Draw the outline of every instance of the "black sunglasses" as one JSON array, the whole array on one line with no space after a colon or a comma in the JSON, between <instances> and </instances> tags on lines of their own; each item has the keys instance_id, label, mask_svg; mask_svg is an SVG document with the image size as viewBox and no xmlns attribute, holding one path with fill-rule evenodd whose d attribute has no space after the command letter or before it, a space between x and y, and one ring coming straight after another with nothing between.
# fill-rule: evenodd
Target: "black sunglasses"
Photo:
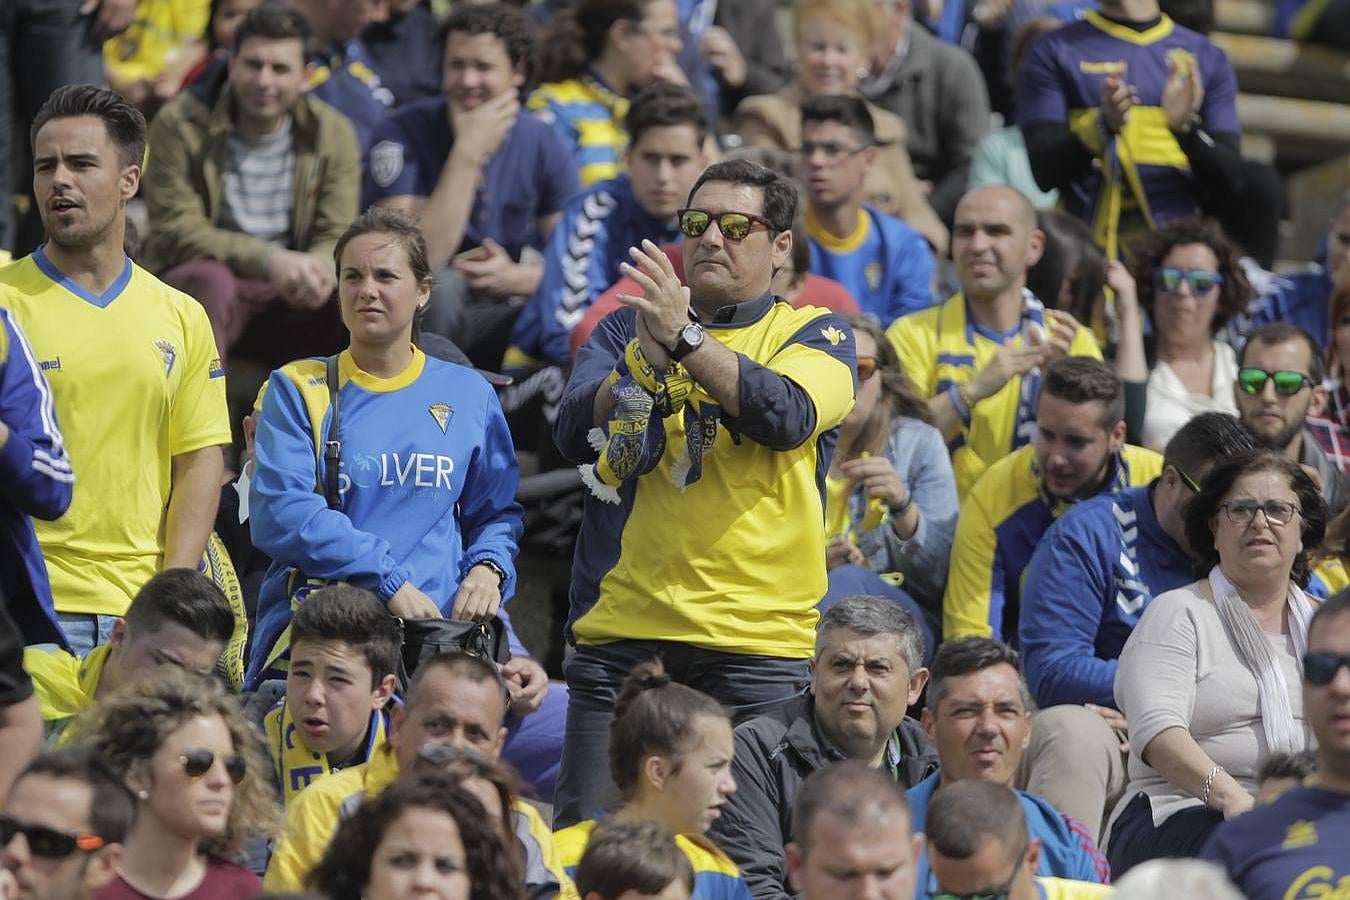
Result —
<instances>
[{"instance_id":1,"label":"black sunglasses","mask_svg":"<svg viewBox=\"0 0 1350 900\"><path fill-rule=\"evenodd\" d=\"M702 236L715 220L724 238L731 241L738 242L746 239L756 226L763 226L766 230L773 231L773 225L766 219L757 215L739 212L725 212L715 216L706 210L690 208L677 210L679 226L685 236L695 238Z\"/></svg>"},{"instance_id":2,"label":"black sunglasses","mask_svg":"<svg viewBox=\"0 0 1350 900\"><path fill-rule=\"evenodd\" d=\"M1263 392L1267 380L1273 380L1277 394L1281 396L1293 396L1299 393L1305 385L1311 387L1315 385L1307 374L1290 370L1269 371L1253 367L1244 367L1239 369L1237 381L1241 389L1246 393L1253 395Z\"/></svg>"},{"instance_id":3,"label":"black sunglasses","mask_svg":"<svg viewBox=\"0 0 1350 900\"><path fill-rule=\"evenodd\" d=\"M193 749L178 756L186 774L193 778L201 778L209 772L215 763L216 755L213 751L202 749ZM222 761L228 776L235 785L241 783L247 771L247 765L244 757L236 752L224 756Z\"/></svg>"},{"instance_id":4,"label":"black sunglasses","mask_svg":"<svg viewBox=\"0 0 1350 900\"><path fill-rule=\"evenodd\" d=\"M76 851L93 852L106 845L104 838L91 834L72 834L39 825L24 823L6 815L0 815L0 848L8 845L18 833L24 834L31 854L48 859L64 859Z\"/></svg>"},{"instance_id":5,"label":"black sunglasses","mask_svg":"<svg viewBox=\"0 0 1350 900\"><path fill-rule=\"evenodd\" d=\"M1341 655L1324 651L1306 653L1303 660L1304 676L1308 683L1315 686L1326 686L1332 682L1342 667L1350 668L1350 655Z\"/></svg>"}]
</instances>

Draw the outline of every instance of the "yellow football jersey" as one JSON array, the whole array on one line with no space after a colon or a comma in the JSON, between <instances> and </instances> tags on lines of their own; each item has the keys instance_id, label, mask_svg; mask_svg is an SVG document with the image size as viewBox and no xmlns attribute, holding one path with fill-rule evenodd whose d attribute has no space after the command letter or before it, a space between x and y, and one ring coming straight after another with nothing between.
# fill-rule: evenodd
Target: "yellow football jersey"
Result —
<instances>
[{"instance_id":1,"label":"yellow football jersey","mask_svg":"<svg viewBox=\"0 0 1350 900\"><path fill-rule=\"evenodd\" d=\"M128 260L122 274L102 297L89 293L54 267L40 250L0 271L0 304L10 310L26 332L52 389L77 481L70 510L54 522L34 522L50 577L56 609L64 613L122 615L137 591L162 565L173 456L230 441L223 365L217 356L209 320L196 300L167 286Z\"/></svg>"}]
</instances>

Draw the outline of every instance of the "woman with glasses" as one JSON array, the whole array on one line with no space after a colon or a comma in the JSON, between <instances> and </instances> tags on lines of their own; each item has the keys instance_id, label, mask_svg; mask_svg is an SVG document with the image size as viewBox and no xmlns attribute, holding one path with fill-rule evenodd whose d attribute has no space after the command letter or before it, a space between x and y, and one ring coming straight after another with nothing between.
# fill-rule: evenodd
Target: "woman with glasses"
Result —
<instances>
[{"instance_id":1,"label":"woman with glasses","mask_svg":"<svg viewBox=\"0 0 1350 900\"><path fill-rule=\"evenodd\" d=\"M420 774L394 784L376 797L363 802L355 813L342 821L320 864L310 874L309 887L330 900L524 900L517 867L488 811L475 794L443 774Z\"/></svg>"},{"instance_id":2,"label":"woman with glasses","mask_svg":"<svg viewBox=\"0 0 1350 900\"><path fill-rule=\"evenodd\" d=\"M931 658L941 617L942 599L958 510L955 480L943 435L928 422L927 405L915 396L893 347L872 318L851 315L858 358L858 384L855 405L842 424L826 482L827 566L829 570L829 589L821 604L822 611L841 598L857 594L881 595L906 607L925 628L925 660Z\"/></svg>"},{"instance_id":3,"label":"woman with glasses","mask_svg":"<svg viewBox=\"0 0 1350 900\"><path fill-rule=\"evenodd\" d=\"M800 150L802 141L800 109L803 99L818 96L857 96L860 76L867 70L869 48L880 30L875 0L797 0L793 12L793 31L796 43L798 81L776 94L745 98L736 110L734 128L745 145ZM868 102L879 151L864 183L868 202L885 213L899 217L922 235L941 254L946 254L949 233L927 201L914 173L906 146L906 126L900 117Z\"/></svg>"},{"instance_id":4,"label":"woman with glasses","mask_svg":"<svg viewBox=\"0 0 1350 900\"><path fill-rule=\"evenodd\" d=\"M704 835L737 787L730 771L734 752L731 721L725 709L709 696L670 679L659 660L654 659L634 666L615 701L609 743L609 770L621 796L607 822L654 821L670 830L694 869L694 895L702 900L750 900L750 891L734 863ZM574 877L597 823L588 819L554 834L568 874Z\"/></svg>"},{"instance_id":5,"label":"woman with glasses","mask_svg":"<svg viewBox=\"0 0 1350 900\"><path fill-rule=\"evenodd\" d=\"M172 666L163 666L124 689L101 700L75 725L75 741L92 749L119 774L138 799L135 821L125 841L117 877L96 895L99 900L156 900L160 898L191 898L195 900L230 900L257 896L261 891L260 879L237 863L246 837L269 836L280 816L270 788L269 764L261 752L258 736L246 721L236 701L213 680L202 679Z\"/></svg>"},{"instance_id":6,"label":"woman with glasses","mask_svg":"<svg viewBox=\"0 0 1350 900\"><path fill-rule=\"evenodd\" d=\"M1149 858L1196 855L1217 825L1253 807L1259 763L1270 753L1304 750L1312 741L1303 716L1300 672L1315 601L1303 592L1309 578L1308 553L1322 542L1327 512L1316 483L1307 472L1278 452L1260 449L1245 452L1214 468L1185 510L1186 532L1191 552L1207 571L1206 578L1158 597L1148 606L1121 654L1114 695L1129 724L1129 783L1109 829L1107 849L1114 877Z\"/></svg>"},{"instance_id":7,"label":"woman with glasses","mask_svg":"<svg viewBox=\"0 0 1350 900\"><path fill-rule=\"evenodd\" d=\"M1151 367L1142 437L1144 445L1161 452L1176 431L1198 413L1212 411L1238 415L1233 393L1238 367L1234 350L1216 336L1227 322L1247 307L1254 293L1239 263L1238 252L1216 225L1189 219L1176 221L1157 229L1137 248L1132 261L1140 306L1148 315L1152 325Z\"/></svg>"},{"instance_id":8,"label":"woman with glasses","mask_svg":"<svg viewBox=\"0 0 1350 900\"><path fill-rule=\"evenodd\" d=\"M537 87L525 105L553 127L572 150L583 187L619 175L627 139L623 124L631 97L658 81L689 85L676 60L682 46L676 0L581 0L562 9L538 37Z\"/></svg>"}]
</instances>

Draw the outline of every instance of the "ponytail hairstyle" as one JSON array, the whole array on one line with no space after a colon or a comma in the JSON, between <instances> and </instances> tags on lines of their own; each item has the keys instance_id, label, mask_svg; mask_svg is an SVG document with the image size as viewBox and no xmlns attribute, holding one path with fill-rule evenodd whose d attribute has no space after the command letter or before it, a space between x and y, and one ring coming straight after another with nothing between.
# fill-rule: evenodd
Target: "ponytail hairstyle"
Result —
<instances>
[{"instance_id":1,"label":"ponytail hairstyle","mask_svg":"<svg viewBox=\"0 0 1350 900\"><path fill-rule=\"evenodd\" d=\"M635 666L624 682L615 705L609 740L609 753L611 776L625 801L633 799L637 792L644 760L652 756L665 756L672 760L676 773L681 767L685 752L696 738L698 721L702 716L729 720L729 714L721 704L701 692L672 680L659 660L654 658Z\"/></svg>"},{"instance_id":2,"label":"ponytail hairstyle","mask_svg":"<svg viewBox=\"0 0 1350 900\"><path fill-rule=\"evenodd\" d=\"M611 27L618 21L636 23L642 20L648 0L581 0L560 11L545 28L538 41L536 70L542 83L558 82L581 76L603 53Z\"/></svg>"}]
</instances>

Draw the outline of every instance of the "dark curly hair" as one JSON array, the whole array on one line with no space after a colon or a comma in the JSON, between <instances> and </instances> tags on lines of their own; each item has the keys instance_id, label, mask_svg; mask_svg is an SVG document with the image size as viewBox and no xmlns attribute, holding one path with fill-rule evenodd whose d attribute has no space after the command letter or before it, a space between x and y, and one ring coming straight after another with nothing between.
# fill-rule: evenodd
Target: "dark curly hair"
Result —
<instances>
[{"instance_id":1,"label":"dark curly hair","mask_svg":"<svg viewBox=\"0 0 1350 900\"><path fill-rule=\"evenodd\" d=\"M1131 272L1136 282L1138 299L1141 306L1153 318L1156 297L1151 274L1174 247L1190 244L1204 244L1213 251L1218 261L1217 270L1223 279L1210 332L1216 334L1234 315L1246 309L1253 296L1253 290L1240 264L1240 252L1215 223L1188 217L1171 222L1155 230L1135 245L1131 259Z\"/></svg>"},{"instance_id":2,"label":"dark curly hair","mask_svg":"<svg viewBox=\"0 0 1350 900\"><path fill-rule=\"evenodd\" d=\"M437 40L443 59L446 43L450 33L457 32L473 36L486 34L495 36L502 42L512 66L524 66L527 76L532 65L535 48L535 38L533 25L528 15L521 10L503 3L456 4L437 32Z\"/></svg>"},{"instance_id":3,"label":"dark curly hair","mask_svg":"<svg viewBox=\"0 0 1350 900\"><path fill-rule=\"evenodd\" d=\"M470 900L524 900L523 876L488 817L482 804L453 778L439 773L425 773L395 783L377 797L365 801L355 814L341 822L321 861L311 872L306 887L331 900L360 900L371 875L372 860L389 827L410 809L425 809L446 814L456 823L464 849L471 888Z\"/></svg>"},{"instance_id":4,"label":"dark curly hair","mask_svg":"<svg viewBox=\"0 0 1350 900\"><path fill-rule=\"evenodd\" d=\"M1303 549L1297 554L1290 573L1291 579L1301 587L1306 587L1311 574L1310 557L1322 544L1327 527L1328 511L1317 484L1304 469L1278 451L1260 448L1242 452L1219 464L1205 478L1198 493L1185 508L1185 533L1192 552L1198 560L1198 573L1202 575L1220 562L1210 523L1220 511L1220 506L1238 478L1248 474L1269 471L1283 474L1298 498Z\"/></svg>"}]
</instances>

